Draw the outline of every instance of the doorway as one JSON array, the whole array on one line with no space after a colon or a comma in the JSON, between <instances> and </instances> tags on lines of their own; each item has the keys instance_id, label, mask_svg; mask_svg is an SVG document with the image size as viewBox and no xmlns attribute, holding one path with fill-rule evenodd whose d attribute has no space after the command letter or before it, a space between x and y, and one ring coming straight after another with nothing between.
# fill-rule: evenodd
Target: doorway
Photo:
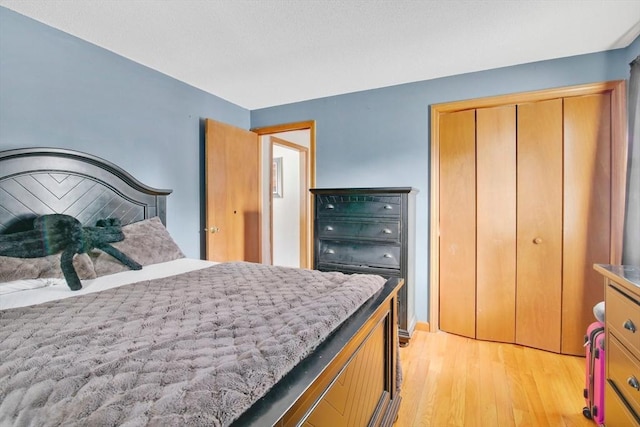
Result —
<instances>
[{"instance_id":1,"label":"doorway","mask_svg":"<svg viewBox=\"0 0 640 427\"><path fill-rule=\"evenodd\" d=\"M262 185L262 263L311 269L313 256L312 249L312 199L309 195L309 189L315 187L315 121L302 122L252 129L259 136L262 155L262 181L271 185ZM276 185L280 179L280 188Z\"/></svg>"},{"instance_id":2,"label":"doorway","mask_svg":"<svg viewBox=\"0 0 640 427\"><path fill-rule=\"evenodd\" d=\"M301 268L301 260L306 259L309 243L307 230L305 226L307 222L308 189L306 180L308 165L308 148L274 136L270 136L272 166L271 177L272 188L271 195L271 259L273 265Z\"/></svg>"}]
</instances>

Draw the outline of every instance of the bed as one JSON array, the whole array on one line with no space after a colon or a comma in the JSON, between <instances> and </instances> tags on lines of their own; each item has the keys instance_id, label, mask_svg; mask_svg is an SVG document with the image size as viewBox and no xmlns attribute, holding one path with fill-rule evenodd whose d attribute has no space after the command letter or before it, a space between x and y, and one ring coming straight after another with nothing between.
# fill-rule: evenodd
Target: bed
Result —
<instances>
[{"instance_id":1,"label":"bed","mask_svg":"<svg viewBox=\"0 0 640 427\"><path fill-rule=\"evenodd\" d=\"M66 290L59 278L35 279L38 289L23 288L0 297L0 424L99 425L209 425L264 426L269 425L392 426L400 404L401 373L397 352L397 295L402 279L383 280L374 276L352 276L247 263L213 263L185 258L165 230L168 190L149 188L112 163L88 154L62 149L27 148L0 152L0 235L30 229L36 216L57 213L71 215L89 228L100 218L119 218L126 238L115 245L144 261L142 270L132 272L100 252L73 259L77 272L84 262L88 272L81 291ZM6 257L0 271L13 273L32 264L10 267ZM233 326L232 336L215 322ZM283 324L292 325L293 331L283 332ZM240 354L230 355L230 348L240 349Z\"/></svg>"}]
</instances>

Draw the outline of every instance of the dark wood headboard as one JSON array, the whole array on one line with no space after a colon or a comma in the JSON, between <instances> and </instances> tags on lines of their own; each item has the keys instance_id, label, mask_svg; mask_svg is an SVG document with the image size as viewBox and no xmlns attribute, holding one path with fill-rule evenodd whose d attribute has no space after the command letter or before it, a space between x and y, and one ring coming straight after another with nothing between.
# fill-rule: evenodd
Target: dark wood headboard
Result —
<instances>
[{"instance_id":1,"label":"dark wood headboard","mask_svg":"<svg viewBox=\"0 0 640 427\"><path fill-rule=\"evenodd\" d=\"M166 224L166 197L172 190L157 189L144 185L119 167L99 157L76 151L53 148L29 148L0 151L0 233L8 231L18 231L30 228L33 218L39 215L55 213L62 213L76 217L85 225L93 226L99 218L118 217L124 225L144 219L157 216Z\"/></svg>"}]
</instances>

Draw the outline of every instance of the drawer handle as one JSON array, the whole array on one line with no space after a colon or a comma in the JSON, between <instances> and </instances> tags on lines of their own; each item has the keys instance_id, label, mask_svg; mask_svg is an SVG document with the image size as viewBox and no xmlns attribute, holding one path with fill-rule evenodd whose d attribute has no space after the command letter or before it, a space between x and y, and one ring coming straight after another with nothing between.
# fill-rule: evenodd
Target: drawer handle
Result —
<instances>
[{"instance_id":1,"label":"drawer handle","mask_svg":"<svg viewBox=\"0 0 640 427\"><path fill-rule=\"evenodd\" d=\"M636 377L634 376L632 376L627 379L627 383L632 387L638 391L640 391L640 383Z\"/></svg>"},{"instance_id":2,"label":"drawer handle","mask_svg":"<svg viewBox=\"0 0 640 427\"><path fill-rule=\"evenodd\" d=\"M624 328L634 333L636 332L636 328L633 322L629 319L623 325Z\"/></svg>"},{"instance_id":3,"label":"drawer handle","mask_svg":"<svg viewBox=\"0 0 640 427\"><path fill-rule=\"evenodd\" d=\"M394 208L390 205L385 205L384 208L386 210L391 210Z\"/></svg>"},{"instance_id":4,"label":"drawer handle","mask_svg":"<svg viewBox=\"0 0 640 427\"><path fill-rule=\"evenodd\" d=\"M330 204L328 204L325 206L327 207L325 208L330 210L335 208L334 205Z\"/></svg>"},{"instance_id":5,"label":"drawer handle","mask_svg":"<svg viewBox=\"0 0 640 427\"><path fill-rule=\"evenodd\" d=\"M393 258L393 255L388 253L386 253L382 256L384 256L384 258Z\"/></svg>"},{"instance_id":6,"label":"drawer handle","mask_svg":"<svg viewBox=\"0 0 640 427\"><path fill-rule=\"evenodd\" d=\"M331 226L326 226L325 229L327 231L332 231L335 229Z\"/></svg>"},{"instance_id":7,"label":"drawer handle","mask_svg":"<svg viewBox=\"0 0 640 427\"><path fill-rule=\"evenodd\" d=\"M325 253L330 254L335 254L335 250L331 249L327 249Z\"/></svg>"},{"instance_id":8,"label":"drawer handle","mask_svg":"<svg viewBox=\"0 0 640 427\"><path fill-rule=\"evenodd\" d=\"M384 230L383 228L383 233L386 234L392 234L392 231L390 229L386 228Z\"/></svg>"}]
</instances>

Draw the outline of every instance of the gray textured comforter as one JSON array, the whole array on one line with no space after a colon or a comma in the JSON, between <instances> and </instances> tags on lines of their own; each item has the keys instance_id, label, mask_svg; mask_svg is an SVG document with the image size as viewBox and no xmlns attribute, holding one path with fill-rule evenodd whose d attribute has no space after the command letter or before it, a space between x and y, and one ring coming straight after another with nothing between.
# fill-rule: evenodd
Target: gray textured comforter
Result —
<instances>
[{"instance_id":1,"label":"gray textured comforter","mask_svg":"<svg viewBox=\"0 0 640 427\"><path fill-rule=\"evenodd\" d=\"M226 426L245 410L384 284L379 276L347 275L243 263L227 263L188 273L30 307L0 311L0 425L88 425L92 426L189 425Z\"/></svg>"}]
</instances>

